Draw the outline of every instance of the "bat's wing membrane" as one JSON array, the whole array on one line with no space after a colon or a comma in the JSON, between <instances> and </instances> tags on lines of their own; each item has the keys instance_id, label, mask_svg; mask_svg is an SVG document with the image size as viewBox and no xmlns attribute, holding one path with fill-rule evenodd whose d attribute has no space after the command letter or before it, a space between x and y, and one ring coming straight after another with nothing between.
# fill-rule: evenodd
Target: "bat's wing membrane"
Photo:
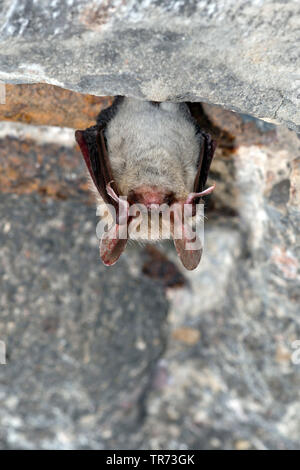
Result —
<instances>
[{"instance_id":1,"label":"bat's wing membrane","mask_svg":"<svg viewBox=\"0 0 300 470\"><path fill-rule=\"evenodd\" d=\"M117 212L118 210L118 203L107 193L106 188L109 182L117 195L119 192L115 182L113 182L113 176L104 138L103 128L95 126L83 130L77 130L75 133L76 140L79 145L90 175L102 199L108 204L112 204Z\"/></svg>"}]
</instances>

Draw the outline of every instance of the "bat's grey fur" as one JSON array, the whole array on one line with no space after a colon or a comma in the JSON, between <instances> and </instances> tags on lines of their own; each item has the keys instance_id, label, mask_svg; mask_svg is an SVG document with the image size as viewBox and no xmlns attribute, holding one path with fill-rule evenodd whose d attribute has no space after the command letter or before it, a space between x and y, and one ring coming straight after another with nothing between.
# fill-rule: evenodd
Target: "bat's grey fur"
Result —
<instances>
[{"instance_id":1,"label":"bat's grey fur","mask_svg":"<svg viewBox=\"0 0 300 470\"><path fill-rule=\"evenodd\" d=\"M162 103L156 106L151 103L128 98L124 98L118 108L116 115L108 124L106 134L109 156L114 176L119 186L121 194L127 195L129 191L143 184L154 185L173 191L181 198L185 198L192 189L194 180L200 144L188 108L185 104Z\"/></svg>"}]
</instances>

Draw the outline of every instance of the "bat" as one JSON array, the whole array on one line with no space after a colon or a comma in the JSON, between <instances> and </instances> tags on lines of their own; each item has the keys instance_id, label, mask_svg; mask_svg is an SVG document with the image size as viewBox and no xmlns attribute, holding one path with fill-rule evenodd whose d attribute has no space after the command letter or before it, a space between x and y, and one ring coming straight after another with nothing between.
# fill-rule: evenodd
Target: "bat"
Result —
<instances>
[{"instance_id":1,"label":"bat","mask_svg":"<svg viewBox=\"0 0 300 470\"><path fill-rule=\"evenodd\" d=\"M195 215L195 207L202 197L212 192L215 185L204 190L216 144L209 135L200 128L192 114L193 107L187 103L153 102L117 96L111 106L101 111L94 126L75 132L75 137L83 155L91 182L91 188L95 194L98 208L104 213L108 221L108 229L102 234L100 242L100 257L106 266L112 265L117 261L124 250L129 239L140 241L149 240L149 232L152 228L155 210L162 207L166 212L169 208L170 230L178 256L186 269L193 270L198 266L202 253L202 246L199 242L196 249L191 249L189 243L195 236L191 225L184 222L182 212L189 207L191 220ZM164 220L161 212L156 220L157 229L155 241L162 237ZM177 236L177 230L181 235Z\"/></svg>"}]
</instances>

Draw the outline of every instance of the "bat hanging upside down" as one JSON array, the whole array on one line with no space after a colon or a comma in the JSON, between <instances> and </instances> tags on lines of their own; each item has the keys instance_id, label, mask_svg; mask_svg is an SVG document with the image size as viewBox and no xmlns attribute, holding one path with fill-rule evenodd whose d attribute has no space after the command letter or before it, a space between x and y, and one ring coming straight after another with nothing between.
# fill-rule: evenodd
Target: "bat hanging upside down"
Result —
<instances>
[{"instance_id":1,"label":"bat hanging upside down","mask_svg":"<svg viewBox=\"0 0 300 470\"><path fill-rule=\"evenodd\" d=\"M204 189L216 145L209 135L202 131L193 117L188 103L151 102L122 97L116 97L113 104L99 114L96 125L85 130L76 131L75 136L84 157L91 179L92 188L96 195L98 208L102 209L111 208L107 212L110 228L103 234L100 241L100 256L105 265L113 265L124 251L128 239L143 241L149 241L149 229L153 212L159 207L170 207L170 235L174 240L176 250L184 266L190 270L195 269L200 261L202 253L201 243L196 249L190 249L188 243L192 237L190 228L183 222L182 209L189 208L191 219L195 214L195 207L201 197L212 192L214 186ZM137 214L130 211L134 205L145 208ZM159 228L157 238L161 239L162 221L158 218ZM176 228L180 228L181 237L174 235ZM143 223L135 223L139 215Z\"/></svg>"}]
</instances>

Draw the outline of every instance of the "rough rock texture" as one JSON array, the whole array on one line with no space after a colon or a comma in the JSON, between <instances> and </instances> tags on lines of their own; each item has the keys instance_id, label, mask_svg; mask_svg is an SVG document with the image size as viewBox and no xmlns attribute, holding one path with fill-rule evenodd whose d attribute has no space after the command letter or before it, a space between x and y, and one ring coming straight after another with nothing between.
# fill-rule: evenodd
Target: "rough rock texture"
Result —
<instances>
[{"instance_id":1,"label":"rough rock texture","mask_svg":"<svg viewBox=\"0 0 300 470\"><path fill-rule=\"evenodd\" d=\"M111 95L122 94L150 100L201 101L224 105L226 108L283 123L300 132L300 60L299 56L300 26L300 5L298 0L203 0L158 0L151 2L147 0L105 0L101 1L79 0L50 1L44 0L3 0L0 4L0 80L9 83L29 83L44 82L81 92L97 95Z\"/></svg>"},{"instance_id":2,"label":"rough rock texture","mask_svg":"<svg viewBox=\"0 0 300 470\"><path fill-rule=\"evenodd\" d=\"M113 102L113 97L98 97L90 95L85 95L61 88L56 86L44 84L38 84L30 85L25 84L21 85L6 85L5 90L5 103L0 105L0 120L19 122L38 125L38 126L45 125L65 127L79 129L84 129L90 126L94 125L95 119L101 109L109 106Z\"/></svg>"},{"instance_id":3,"label":"rough rock texture","mask_svg":"<svg viewBox=\"0 0 300 470\"><path fill-rule=\"evenodd\" d=\"M300 142L295 133L284 128L268 127L262 122L204 105L205 113L202 118L220 140L210 177L218 184L206 210L204 257L198 269L189 273L183 270L170 244L160 247L167 259L155 251L131 245L114 268L104 268L100 263L95 232L96 212L89 202L82 177L84 170L77 149L72 146L72 131L43 128L39 129L7 123L0 123L0 272L1 286L0 309L0 340L7 344L7 365L0 365L0 448L6 448L181 449L265 449L299 448L300 436L299 416L300 374L299 348L300 332L299 308L300 302Z\"/></svg>"},{"instance_id":4,"label":"rough rock texture","mask_svg":"<svg viewBox=\"0 0 300 470\"><path fill-rule=\"evenodd\" d=\"M239 217L234 225L235 217L221 217L212 211L206 224L206 248L204 261L198 273L188 275L193 296L188 288L170 294L171 306L169 317L173 335L164 357L167 379L160 393L152 393L149 402L149 418L144 429L153 447L166 448L172 446L179 448L183 444L189 448L265 449L300 448L299 404L300 362L296 357L295 348L299 348L300 328L299 312L300 298L300 251L299 166L300 142L292 132L277 128L274 144L267 147L261 146L239 147L232 156L233 161L221 157L220 152L212 167L220 179L214 197L238 211ZM176 330L188 326L200 333L193 345L186 341L179 345ZM157 421L163 423L159 433L152 432ZM231 197L224 191L231 186Z\"/></svg>"},{"instance_id":5,"label":"rough rock texture","mask_svg":"<svg viewBox=\"0 0 300 470\"><path fill-rule=\"evenodd\" d=\"M131 446L130 434L140 423L144 412L145 398L156 363L162 354L165 346L167 302L161 287L146 277L137 279L136 273L131 273L126 257L109 272L99 263L93 221L94 211L75 201L57 202L50 200L43 202L38 195L19 196L2 194L0 198L1 215L0 252L1 300L0 337L5 339L7 353L7 364L0 367L0 447L17 449L40 448L119 448Z\"/></svg>"},{"instance_id":6,"label":"rough rock texture","mask_svg":"<svg viewBox=\"0 0 300 470\"><path fill-rule=\"evenodd\" d=\"M1 193L27 194L34 193L62 200L72 196L83 196L86 192L86 200L94 201L88 190L88 183L85 172L82 166L82 159L79 153L75 153L71 148L51 143L38 146L32 139L24 140L18 140L10 136L2 139L0 178ZM52 157L55 155L56 159Z\"/></svg>"}]
</instances>

